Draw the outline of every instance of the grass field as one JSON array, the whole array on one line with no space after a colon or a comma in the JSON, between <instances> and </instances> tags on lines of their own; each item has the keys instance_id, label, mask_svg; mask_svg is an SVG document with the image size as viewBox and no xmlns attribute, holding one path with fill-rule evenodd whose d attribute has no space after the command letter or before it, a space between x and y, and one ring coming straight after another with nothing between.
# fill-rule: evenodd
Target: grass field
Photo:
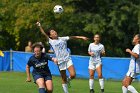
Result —
<instances>
[{"instance_id":1,"label":"grass field","mask_svg":"<svg viewBox=\"0 0 140 93\"><path fill-rule=\"evenodd\" d=\"M26 78L26 74L25 73L13 72L0 72L0 93L38 93L37 86L32 82L33 83L29 83L25 82ZM71 86L73 87L69 88L69 92L72 93L89 93L88 82L88 80L84 79L76 79L72 81ZM115 81L105 81L105 93L122 93L121 90L121 82ZM54 92L52 93L63 93L61 85L61 78L59 77L53 77L54 88ZM95 80L95 89L96 93L101 93L99 92L100 88L99 85L98 80ZM134 82L133 84L138 91L140 91L140 82Z\"/></svg>"}]
</instances>

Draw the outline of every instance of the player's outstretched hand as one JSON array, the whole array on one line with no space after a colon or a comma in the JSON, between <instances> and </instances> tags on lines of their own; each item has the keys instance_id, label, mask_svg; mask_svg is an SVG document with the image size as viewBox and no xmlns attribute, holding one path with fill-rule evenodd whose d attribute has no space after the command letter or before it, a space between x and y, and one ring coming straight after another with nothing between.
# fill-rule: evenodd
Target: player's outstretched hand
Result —
<instances>
[{"instance_id":1,"label":"player's outstretched hand","mask_svg":"<svg viewBox=\"0 0 140 93\"><path fill-rule=\"evenodd\" d=\"M90 56L94 56L94 53L93 52L89 52L89 53Z\"/></svg>"},{"instance_id":2,"label":"player's outstretched hand","mask_svg":"<svg viewBox=\"0 0 140 93\"><path fill-rule=\"evenodd\" d=\"M31 78L27 78L26 81L27 82L31 82Z\"/></svg>"},{"instance_id":3,"label":"player's outstretched hand","mask_svg":"<svg viewBox=\"0 0 140 93\"><path fill-rule=\"evenodd\" d=\"M41 23L40 22L36 22L36 25L40 27L41 25Z\"/></svg>"}]
</instances>

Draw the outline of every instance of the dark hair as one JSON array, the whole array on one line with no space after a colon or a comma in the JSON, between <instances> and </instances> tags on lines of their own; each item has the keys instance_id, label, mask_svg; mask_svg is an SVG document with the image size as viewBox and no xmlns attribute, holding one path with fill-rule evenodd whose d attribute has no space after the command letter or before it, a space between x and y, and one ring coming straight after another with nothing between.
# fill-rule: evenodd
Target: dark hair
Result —
<instances>
[{"instance_id":1,"label":"dark hair","mask_svg":"<svg viewBox=\"0 0 140 93\"><path fill-rule=\"evenodd\" d=\"M32 45L32 49L34 50L34 48L39 47L41 50L41 52L44 47L40 42L37 42Z\"/></svg>"},{"instance_id":2,"label":"dark hair","mask_svg":"<svg viewBox=\"0 0 140 93\"><path fill-rule=\"evenodd\" d=\"M56 30L54 28L50 28L46 33L49 37L50 38L51 38L50 35L51 30Z\"/></svg>"},{"instance_id":3,"label":"dark hair","mask_svg":"<svg viewBox=\"0 0 140 93\"><path fill-rule=\"evenodd\" d=\"M99 35L100 38L100 35L101 34L98 33L94 34L93 38L94 37L96 36L94 35Z\"/></svg>"}]
</instances>

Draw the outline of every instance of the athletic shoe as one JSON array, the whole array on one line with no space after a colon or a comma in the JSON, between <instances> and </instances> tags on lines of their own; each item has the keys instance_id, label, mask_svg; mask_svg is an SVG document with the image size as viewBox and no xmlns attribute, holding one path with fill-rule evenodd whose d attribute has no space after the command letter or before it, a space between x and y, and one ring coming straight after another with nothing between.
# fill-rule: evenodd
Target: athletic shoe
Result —
<instances>
[{"instance_id":1,"label":"athletic shoe","mask_svg":"<svg viewBox=\"0 0 140 93\"><path fill-rule=\"evenodd\" d=\"M94 89L90 89L90 93L94 93Z\"/></svg>"},{"instance_id":2,"label":"athletic shoe","mask_svg":"<svg viewBox=\"0 0 140 93\"><path fill-rule=\"evenodd\" d=\"M67 78L67 84L69 88L71 87L70 80L71 79Z\"/></svg>"},{"instance_id":3,"label":"athletic shoe","mask_svg":"<svg viewBox=\"0 0 140 93\"><path fill-rule=\"evenodd\" d=\"M104 93L104 89L101 89L101 93Z\"/></svg>"}]
</instances>

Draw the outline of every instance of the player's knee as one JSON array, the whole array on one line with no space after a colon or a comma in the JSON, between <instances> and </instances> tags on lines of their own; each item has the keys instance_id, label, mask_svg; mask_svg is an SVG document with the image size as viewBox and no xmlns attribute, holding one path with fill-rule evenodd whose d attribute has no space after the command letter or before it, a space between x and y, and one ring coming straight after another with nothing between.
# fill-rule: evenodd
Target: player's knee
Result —
<instances>
[{"instance_id":1,"label":"player's knee","mask_svg":"<svg viewBox=\"0 0 140 93\"><path fill-rule=\"evenodd\" d=\"M126 87L130 86L129 85L129 82L125 79L122 81L122 85Z\"/></svg>"},{"instance_id":2,"label":"player's knee","mask_svg":"<svg viewBox=\"0 0 140 93\"><path fill-rule=\"evenodd\" d=\"M93 79L94 77L94 75L92 74L90 74L90 79Z\"/></svg>"},{"instance_id":3,"label":"player's knee","mask_svg":"<svg viewBox=\"0 0 140 93\"><path fill-rule=\"evenodd\" d=\"M39 87L40 88L44 88L45 86L44 82L40 81L38 81L37 84Z\"/></svg>"},{"instance_id":4,"label":"player's knee","mask_svg":"<svg viewBox=\"0 0 140 93\"><path fill-rule=\"evenodd\" d=\"M76 77L76 73L74 73L70 75L71 79L74 79Z\"/></svg>"},{"instance_id":5,"label":"player's knee","mask_svg":"<svg viewBox=\"0 0 140 93\"><path fill-rule=\"evenodd\" d=\"M67 78L66 77L62 77L62 83L67 83Z\"/></svg>"},{"instance_id":6,"label":"player's knee","mask_svg":"<svg viewBox=\"0 0 140 93\"><path fill-rule=\"evenodd\" d=\"M102 74L98 74L98 78L100 79L104 78L102 76Z\"/></svg>"},{"instance_id":7,"label":"player's knee","mask_svg":"<svg viewBox=\"0 0 140 93\"><path fill-rule=\"evenodd\" d=\"M47 89L47 93L53 93L53 89Z\"/></svg>"}]
</instances>

